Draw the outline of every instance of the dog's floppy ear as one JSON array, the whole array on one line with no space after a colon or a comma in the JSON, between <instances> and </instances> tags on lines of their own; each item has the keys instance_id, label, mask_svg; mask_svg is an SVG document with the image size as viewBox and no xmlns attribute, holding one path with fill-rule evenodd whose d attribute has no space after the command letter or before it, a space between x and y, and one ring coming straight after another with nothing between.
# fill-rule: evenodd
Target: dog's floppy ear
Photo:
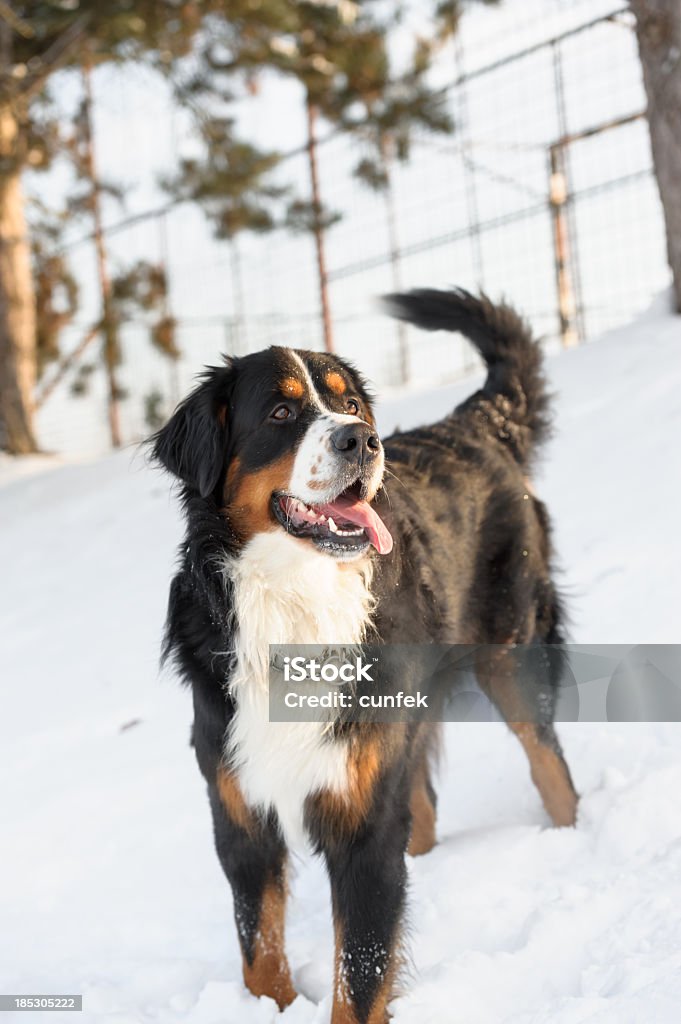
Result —
<instances>
[{"instance_id":1,"label":"dog's floppy ear","mask_svg":"<svg viewBox=\"0 0 681 1024\"><path fill-rule=\"evenodd\" d=\"M197 489L204 498L211 494L217 485L225 464L227 441L226 405L228 395L219 393L213 371L206 374L204 380L178 407L167 424L151 438L153 458L185 483Z\"/></svg>"}]
</instances>

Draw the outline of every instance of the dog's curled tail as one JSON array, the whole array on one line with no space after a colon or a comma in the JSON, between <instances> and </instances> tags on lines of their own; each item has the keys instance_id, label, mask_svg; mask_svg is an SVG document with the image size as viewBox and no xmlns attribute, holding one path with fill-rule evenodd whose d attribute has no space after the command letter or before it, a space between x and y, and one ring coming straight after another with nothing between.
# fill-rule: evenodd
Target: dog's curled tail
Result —
<instances>
[{"instance_id":1,"label":"dog's curled tail","mask_svg":"<svg viewBox=\"0 0 681 1024\"><path fill-rule=\"evenodd\" d=\"M420 289L386 296L384 301L391 315L427 330L444 330L461 332L472 342L486 363L488 374L483 388L463 403L457 412L476 411L482 416L490 431L509 446L517 460L524 466L531 460L532 452L550 433L549 398L544 377L542 352L528 325L516 311L506 304L494 304L484 293L476 296L462 289L443 291L432 289Z\"/></svg>"}]
</instances>

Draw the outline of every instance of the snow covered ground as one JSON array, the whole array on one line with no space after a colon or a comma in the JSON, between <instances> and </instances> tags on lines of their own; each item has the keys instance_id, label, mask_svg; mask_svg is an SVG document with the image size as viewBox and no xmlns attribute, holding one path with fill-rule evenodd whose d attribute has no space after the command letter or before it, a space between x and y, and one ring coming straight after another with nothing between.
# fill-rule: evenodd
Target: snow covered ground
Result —
<instances>
[{"instance_id":1,"label":"snow covered ground","mask_svg":"<svg viewBox=\"0 0 681 1024\"><path fill-rule=\"evenodd\" d=\"M180 523L165 480L129 451L96 463L75 465L0 463L0 672L3 700L0 722L0 992L84 993L84 1020L120 1024L327 1024L333 955L329 900L321 866L313 861L298 864L287 935L299 998L280 1018L272 1001L253 999L242 987L230 895L214 855L207 803L189 746L190 696L157 672L158 640ZM428 857L411 862L411 979L393 1009L398 1024L677 1024L681 999L681 725L562 725L561 734L583 800L577 829L552 832L529 780L524 756L502 725L483 723L448 726L448 757L441 784L440 843ZM648 643L681 641L681 547L680 540L681 322L664 315L659 305L637 324L550 361L560 427L536 486L552 507L576 642ZM381 424L406 426L436 417L473 386L470 380L438 392L383 402Z\"/></svg>"}]
</instances>

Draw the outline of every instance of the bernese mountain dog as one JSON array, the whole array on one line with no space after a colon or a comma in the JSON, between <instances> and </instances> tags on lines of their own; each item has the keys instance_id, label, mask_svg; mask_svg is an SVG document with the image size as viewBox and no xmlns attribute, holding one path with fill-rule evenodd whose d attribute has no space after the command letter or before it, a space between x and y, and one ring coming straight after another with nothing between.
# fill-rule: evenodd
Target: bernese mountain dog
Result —
<instances>
[{"instance_id":1,"label":"bernese mountain dog","mask_svg":"<svg viewBox=\"0 0 681 1024\"><path fill-rule=\"evenodd\" d=\"M504 654L520 644L563 644L563 615L552 577L548 515L527 481L534 453L550 427L540 347L514 310L462 291L418 290L387 299L392 314L425 329L463 332L488 366L485 385L441 421L380 440L366 383L350 363L331 354L274 347L211 367L152 441L155 459L180 480L187 530L171 589L164 647L194 695L193 747L208 790L218 857L231 886L245 983L253 995L270 997L283 1009L296 998L284 945L288 850L303 842L324 858L331 886L335 941L332 1024L385 1024L398 973L406 883L405 854L425 854L435 843L436 800L432 776L439 726L434 722L359 723L336 731L315 722L275 722L268 719L269 644L495 644L495 666L482 661L477 682L520 740L548 814L557 826L575 823L577 795L552 724L558 679L542 695L540 715L527 708L527 684L521 688Z\"/></svg>"}]
</instances>

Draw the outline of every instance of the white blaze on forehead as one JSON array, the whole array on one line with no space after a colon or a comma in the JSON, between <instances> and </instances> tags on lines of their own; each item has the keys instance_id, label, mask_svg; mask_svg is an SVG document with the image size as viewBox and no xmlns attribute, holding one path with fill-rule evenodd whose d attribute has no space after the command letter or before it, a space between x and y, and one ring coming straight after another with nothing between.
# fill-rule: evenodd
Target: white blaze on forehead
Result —
<instances>
[{"instance_id":1,"label":"white blaze on forehead","mask_svg":"<svg viewBox=\"0 0 681 1024\"><path fill-rule=\"evenodd\" d=\"M295 350L290 350L291 355L301 370L304 380L309 392L311 403L321 410L330 411L323 403L321 398L315 386L310 373L304 361Z\"/></svg>"},{"instance_id":2,"label":"white blaze on forehead","mask_svg":"<svg viewBox=\"0 0 681 1024\"><path fill-rule=\"evenodd\" d=\"M338 489L337 477L340 469L345 467L345 463L331 441L331 436L338 427L345 424L366 423L360 416L334 412L324 402L302 357L294 350L289 351L299 367L308 390L310 403L319 411L319 416L311 424L297 451L289 484L289 492L308 504L317 505L337 497ZM369 493L371 500L381 484L384 467L384 455L382 449L375 461Z\"/></svg>"},{"instance_id":3,"label":"white blaze on forehead","mask_svg":"<svg viewBox=\"0 0 681 1024\"><path fill-rule=\"evenodd\" d=\"M311 404L319 410L319 416L311 424L298 449L294 463L289 488L292 494L309 504L317 504L334 498L338 491L337 478L339 470L344 464L339 454L333 447L331 436L340 425L366 422L358 416L333 412L323 401L302 358L292 349L291 354L301 369L309 394ZM381 456L379 474L382 474L383 460Z\"/></svg>"},{"instance_id":4,"label":"white blaze on forehead","mask_svg":"<svg viewBox=\"0 0 681 1024\"><path fill-rule=\"evenodd\" d=\"M296 351L290 350L293 357L299 366L304 376L304 380L309 392L311 403L323 413L331 421L339 425L345 423L358 422L367 422L357 415L343 414L335 412L326 405L322 397L316 387L309 371L304 361Z\"/></svg>"}]
</instances>

